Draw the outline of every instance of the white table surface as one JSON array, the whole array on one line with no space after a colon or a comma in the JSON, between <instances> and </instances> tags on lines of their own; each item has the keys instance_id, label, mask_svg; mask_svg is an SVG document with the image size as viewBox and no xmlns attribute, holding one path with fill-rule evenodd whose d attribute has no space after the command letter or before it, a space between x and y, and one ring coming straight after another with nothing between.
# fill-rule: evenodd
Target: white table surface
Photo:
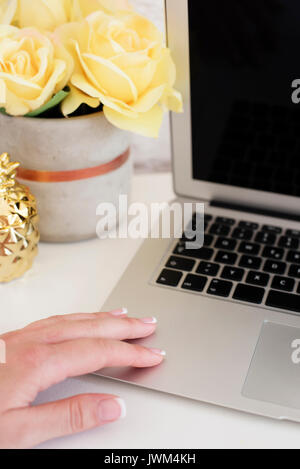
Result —
<instances>
[{"instance_id":1,"label":"white table surface","mask_svg":"<svg viewBox=\"0 0 300 469\"><path fill-rule=\"evenodd\" d=\"M80 393L113 393L125 399L128 411L126 419L108 426L82 434L56 440L43 444L39 448L103 448L107 449L166 448L300 448L300 426L292 423L273 421L191 401L137 388L132 386L93 376L68 380L39 395L37 403L60 399ZM111 291L140 245L142 241L123 240L93 241L68 245L41 245L39 256L34 267L22 280L0 287L1 308L0 331L4 332L21 327L33 321L52 315L66 313L98 311ZM135 176L133 194L136 201L165 201L173 198L170 174Z\"/></svg>"}]
</instances>

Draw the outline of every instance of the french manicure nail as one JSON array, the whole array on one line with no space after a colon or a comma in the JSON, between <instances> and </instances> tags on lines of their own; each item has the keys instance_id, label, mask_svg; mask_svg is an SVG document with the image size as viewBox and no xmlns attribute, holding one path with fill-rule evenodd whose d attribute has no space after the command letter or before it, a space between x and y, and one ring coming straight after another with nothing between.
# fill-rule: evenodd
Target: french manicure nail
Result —
<instances>
[{"instance_id":1,"label":"french manicure nail","mask_svg":"<svg viewBox=\"0 0 300 469\"><path fill-rule=\"evenodd\" d=\"M112 422L126 417L126 406L124 400L119 398L112 398L110 399L102 400L99 405L99 416L100 422Z\"/></svg>"},{"instance_id":2,"label":"french manicure nail","mask_svg":"<svg viewBox=\"0 0 300 469\"><path fill-rule=\"evenodd\" d=\"M152 349L148 349L152 352L157 355L159 355L165 357L166 357L167 354L166 351L160 349L154 348L150 348Z\"/></svg>"},{"instance_id":3,"label":"french manicure nail","mask_svg":"<svg viewBox=\"0 0 300 469\"><path fill-rule=\"evenodd\" d=\"M139 320L145 324L157 324L158 321L157 320L155 317L150 317L148 318L144 318Z\"/></svg>"},{"instance_id":4,"label":"french manicure nail","mask_svg":"<svg viewBox=\"0 0 300 469\"><path fill-rule=\"evenodd\" d=\"M115 310L110 312L111 315L119 317L119 316L123 316L128 314L128 312L127 308L121 308L123 309Z\"/></svg>"}]
</instances>

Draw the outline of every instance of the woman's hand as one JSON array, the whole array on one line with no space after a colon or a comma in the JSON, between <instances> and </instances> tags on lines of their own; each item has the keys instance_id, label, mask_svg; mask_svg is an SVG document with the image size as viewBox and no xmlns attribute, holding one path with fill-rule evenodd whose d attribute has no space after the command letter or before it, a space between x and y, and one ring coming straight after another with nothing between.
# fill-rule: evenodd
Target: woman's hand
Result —
<instances>
[{"instance_id":1,"label":"woman's hand","mask_svg":"<svg viewBox=\"0 0 300 469\"><path fill-rule=\"evenodd\" d=\"M125 415L125 403L116 396L99 394L83 395L41 406L29 407L39 392L68 378L94 372L105 367L152 367L160 364L164 360L164 351L128 344L123 340L143 338L153 334L156 328L156 321L153 317L142 320L127 318L125 309L108 313L82 314L54 317L34 323L22 330L0 336L1 344L6 346L6 364L0 365L0 448L28 448L50 439L80 432L115 421Z\"/></svg>"}]
</instances>

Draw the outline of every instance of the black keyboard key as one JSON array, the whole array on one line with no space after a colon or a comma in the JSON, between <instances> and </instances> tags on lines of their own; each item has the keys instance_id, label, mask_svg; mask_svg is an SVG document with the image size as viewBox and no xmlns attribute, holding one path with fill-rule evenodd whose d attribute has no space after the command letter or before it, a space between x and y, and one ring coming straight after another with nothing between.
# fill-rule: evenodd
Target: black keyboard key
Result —
<instances>
[{"instance_id":1,"label":"black keyboard key","mask_svg":"<svg viewBox=\"0 0 300 469\"><path fill-rule=\"evenodd\" d=\"M197 270L197 273L209 276L213 276L213 277L217 276L220 269L220 266L217 264L209 263L205 262L201 262Z\"/></svg>"},{"instance_id":2,"label":"black keyboard key","mask_svg":"<svg viewBox=\"0 0 300 469\"><path fill-rule=\"evenodd\" d=\"M240 262L239 266L245 268L253 269L256 270L260 269L262 261L261 259L257 257L244 255L241 259Z\"/></svg>"},{"instance_id":3,"label":"black keyboard key","mask_svg":"<svg viewBox=\"0 0 300 469\"><path fill-rule=\"evenodd\" d=\"M206 234L204 238L204 245L205 247L209 247L213 244L214 240L214 237L210 235L208 235Z\"/></svg>"},{"instance_id":4,"label":"black keyboard key","mask_svg":"<svg viewBox=\"0 0 300 469\"><path fill-rule=\"evenodd\" d=\"M159 277L157 281L158 284L175 287L177 287L183 275L181 272L174 271L172 270L164 269Z\"/></svg>"},{"instance_id":5,"label":"black keyboard key","mask_svg":"<svg viewBox=\"0 0 300 469\"><path fill-rule=\"evenodd\" d=\"M184 241L180 241L177 245L173 252L175 254L180 255L184 255L183 253L186 251L185 246L186 246L186 242Z\"/></svg>"},{"instance_id":6,"label":"black keyboard key","mask_svg":"<svg viewBox=\"0 0 300 469\"><path fill-rule=\"evenodd\" d=\"M236 221L236 220L229 218L222 217L218 217L216 220L216 224L217 223L225 225L229 225L231 226L235 225Z\"/></svg>"},{"instance_id":7,"label":"black keyboard key","mask_svg":"<svg viewBox=\"0 0 300 469\"><path fill-rule=\"evenodd\" d=\"M287 266L285 263L268 260L265 264L263 269L264 271L272 274L283 275L284 275Z\"/></svg>"},{"instance_id":8,"label":"black keyboard key","mask_svg":"<svg viewBox=\"0 0 300 469\"><path fill-rule=\"evenodd\" d=\"M199 292L203 291L205 287L207 282L207 278L197 275L188 274L185 279L182 285L182 289Z\"/></svg>"},{"instance_id":9,"label":"black keyboard key","mask_svg":"<svg viewBox=\"0 0 300 469\"><path fill-rule=\"evenodd\" d=\"M276 260L282 260L284 256L284 250L281 248L265 247L262 254L263 257Z\"/></svg>"},{"instance_id":10,"label":"black keyboard key","mask_svg":"<svg viewBox=\"0 0 300 469\"><path fill-rule=\"evenodd\" d=\"M209 260L212 258L213 254L213 250L208 248L200 248L202 249L194 250L188 250L186 251L188 256L195 257L198 259L205 260Z\"/></svg>"},{"instance_id":11,"label":"black keyboard key","mask_svg":"<svg viewBox=\"0 0 300 469\"><path fill-rule=\"evenodd\" d=\"M286 232L286 236L294 238L300 238L300 230L287 230Z\"/></svg>"},{"instance_id":12,"label":"black keyboard key","mask_svg":"<svg viewBox=\"0 0 300 469\"><path fill-rule=\"evenodd\" d=\"M225 266L227 267L224 267L221 277L224 279L238 282L242 281L245 271L246 270L238 268L232 267Z\"/></svg>"},{"instance_id":13,"label":"black keyboard key","mask_svg":"<svg viewBox=\"0 0 300 469\"><path fill-rule=\"evenodd\" d=\"M265 232L259 232L256 236L255 241L258 243L268 245L273 245L276 243L277 237L277 236L271 233Z\"/></svg>"},{"instance_id":14,"label":"black keyboard key","mask_svg":"<svg viewBox=\"0 0 300 469\"><path fill-rule=\"evenodd\" d=\"M231 251L235 250L237 243L235 240L227 238L221 238L223 237L219 238L218 239L215 246L215 247L219 249L227 250Z\"/></svg>"},{"instance_id":15,"label":"black keyboard key","mask_svg":"<svg viewBox=\"0 0 300 469\"><path fill-rule=\"evenodd\" d=\"M211 260L212 257L214 252L213 250L208 248L192 249L186 249L180 242L175 249L174 254L185 256L203 260Z\"/></svg>"},{"instance_id":16,"label":"black keyboard key","mask_svg":"<svg viewBox=\"0 0 300 469\"><path fill-rule=\"evenodd\" d=\"M239 284L236 289L234 293L233 298L239 301L247 302L256 304L260 304L262 303L265 292L266 291L262 288L254 287L249 285Z\"/></svg>"},{"instance_id":17,"label":"black keyboard key","mask_svg":"<svg viewBox=\"0 0 300 469\"><path fill-rule=\"evenodd\" d=\"M253 235L253 231L245 229L240 228L236 228L232 234L232 237L235 239L249 241L252 239Z\"/></svg>"},{"instance_id":18,"label":"black keyboard key","mask_svg":"<svg viewBox=\"0 0 300 469\"><path fill-rule=\"evenodd\" d=\"M299 239L291 237L285 236L284 236L280 238L279 242L279 246L285 248L296 250L299 248L300 243Z\"/></svg>"},{"instance_id":19,"label":"black keyboard key","mask_svg":"<svg viewBox=\"0 0 300 469\"><path fill-rule=\"evenodd\" d=\"M241 221L239 224L240 227L246 229L248 229L254 231L258 229L259 227L260 226L256 223L245 221Z\"/></svg>"},{"instance_id":20,"label":"black keyboard key","mask_svg":"<svg viewBox=\"0 0 300 469\"><path fill-rule=\"evenodd\" d=\"M282 228L274 226L266 225L265 224L262 228L262 232L263 231L270 233L277 234L281 234L283 230L282 229Z\"/></svg>"},{"instance_id":21,"label":"black keyboard key","mask_svg":"<svg viewBox=\"0 0 300 469\"><path fill-rule=\"evenodd\" d=\"M294 251L290 251L287 256L287 261L296 264L300 264L300 252Z\"/></svg>"},{"instance_id":22,"label":"black keyboard key","mask_svg":"<svg viewBox=\"0 0 300 469\"><path fill-rule=\"evenodd\" d=\"M214 224L211 226L210 233L210 234L222 236L226 236L225 237L229 235L231 228L228 226L221 224Z\"/></svg>"},{"instance_id":23,"label":"black keyboard key","mask_svg":"<svg viewBox=\"0 0 300 469\"><path fill-rule=\"evenodd\" d=\"M248 274L246 281L246 283L253 285L264 287L266 287L268 284L270 279L270 275L259 272L251 271Z\"/></svg>"},{"instance_id":24,"label":"black keyboard key","mask_svg":"<svg viewBox=\"0 0 300 469\"><path fill-rule=\"evenodd\" d=\"M238 256L236 254L228 252L223 251L219 251L215 259L216 262L223 264L233 265L236 263L237 259Z\"/></svg>"},{"instance_id":25,"label":"black keyboard key","mask_svg":"<svg viewBox=\"0 0 300 469\"><path fill-rule=\"evenodd\" d=\"M300 299L298 295L295 295L277 291L273 290L272 289L269 293L266 303L267 306L284 310L300 313Z\"/></svg>"},{"instance_id":26,"label":"black keyboard key","mask_svg":"<svg viewBox=\"0 0 300 469\"><path fill-rule=\"evenodd\" d=\"M192 271L196 263L194 260L182 258L174 256L171 256L166 265L166 267L178 270L187 271L189 272Z\"/></svg>"},{"instance_id":27,"label":"black keyboard key","mask_svg":"<svg viewBox=\"0 0 300 469\"><path fill-rule=\"evenodd\" d=\"M286 291L291 292L294 290L295 284L295 280L285 277L275 276L272 283L272 288L278 290Z\"/></svg>"},{"instance_id":28,"label":"black keyboard key","mask_svg":"<svg viewBox=\"0 0 300 469\"><path fill-rule=\"evenodd\" d=\"M291 265L289 272L289 274L287 274L291 277L298 278L300 278L300 266L298 265Z\"/></svg>"},{"instance_id":29,"label":"black keyboard key","mask_svg":"<svg viewBox=\"0 0 300 469\"><path fill-rule=\"evenodd\" d=\"M229 297L233 286L234 285L230 282L214 279L211 283L208 289L207 293L210 295L222 297Z\"/></svg>"},{"instance_id":30,"label":"black keyboard key","mask_svg":"<svg viewBox=\"0 0 300 469\"><path fill-rule=\"evenodd\" d=\"M240 244L239 251L239 252L245 254L254 255L254 256L258 255L261 248L262 247L258 244L256 244L248 242L243 242Z\"/></svg>"}]
</instances>

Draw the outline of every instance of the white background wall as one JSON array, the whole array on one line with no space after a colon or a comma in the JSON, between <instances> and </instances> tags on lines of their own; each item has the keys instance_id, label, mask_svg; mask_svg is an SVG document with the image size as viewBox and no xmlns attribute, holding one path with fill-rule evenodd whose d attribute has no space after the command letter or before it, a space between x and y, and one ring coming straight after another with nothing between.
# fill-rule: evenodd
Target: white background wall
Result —
<instances>
[{"instance_id":1,"label":"white background wall","mask_svg":"<svg viewBox=\"0 0 300 469\"><path fill-rule=\"evenodd\" d=\"M134 136L132 149L135 160L136 171L141 173L157 171L158 172L170 170L170 137L168 116L166 116L163 126L161 130L159 139L154 140L136 136ZM129 0L135 9L153 21L161 31L164 31L164 0Z\"/></svg>"},{"instance_id":2,"label":"white background wall","mask_svg":"<svg viewBox=\"0 0 300 469\"><path fill-rule=\"evenodd\" d=\"M135 8L135 9L155 22L156 25L163 31L164 25L163 10L163 6L164 0L130 0L130 2Z\"/></svg>"}]
</instances>

